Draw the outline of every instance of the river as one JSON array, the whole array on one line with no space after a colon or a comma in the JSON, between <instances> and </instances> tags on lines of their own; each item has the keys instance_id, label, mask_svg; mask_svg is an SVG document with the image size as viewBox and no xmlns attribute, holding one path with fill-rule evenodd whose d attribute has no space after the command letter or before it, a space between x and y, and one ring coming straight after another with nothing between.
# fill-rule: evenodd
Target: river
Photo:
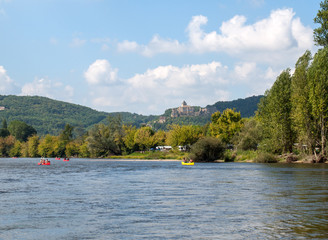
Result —
<instances>
[{"instance_id":1,"label":"river","mask_svg":"<svg viewBox=\"0 0 328 240\"><path fill-rule=\"evenodd\" d=\"M39 159L0 159L0 239L328 239L328 164L267 164L245 163L197 163L193 166L182 166L180 162L172 161L108 161L84 159L72 159L68 162L51 159L51 166L37 166Z\"/></svg>"}]
</instances>

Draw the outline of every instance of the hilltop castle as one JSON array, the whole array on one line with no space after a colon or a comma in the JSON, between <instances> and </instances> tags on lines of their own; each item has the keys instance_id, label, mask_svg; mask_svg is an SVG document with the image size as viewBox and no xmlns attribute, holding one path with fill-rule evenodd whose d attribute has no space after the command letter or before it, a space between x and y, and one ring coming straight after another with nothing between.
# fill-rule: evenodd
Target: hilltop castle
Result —
<instances>
[{"instance_id":1,"label":"hilltop castle","mask_svg":"<svg viewBox=\"0 0 328 240\"><path fill-rule=\"evenodd\" d=\"M171 113L171 117L189 116L198 116L202 114L205 114L209 113L207 108L196 107L187 105L187 104L184 100L179 108L173 108Z\"/></svg>"}]
</instances>

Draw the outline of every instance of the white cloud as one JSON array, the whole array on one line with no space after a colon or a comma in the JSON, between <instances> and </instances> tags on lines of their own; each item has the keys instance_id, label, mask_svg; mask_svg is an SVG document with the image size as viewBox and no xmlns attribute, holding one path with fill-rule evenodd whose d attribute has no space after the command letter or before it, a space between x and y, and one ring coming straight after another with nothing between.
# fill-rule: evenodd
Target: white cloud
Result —
<instances>
[{"instance_id":1,"label":"white cloud","mask_svg":"<svg viewBox=\"0 0 328 240\"><path fill-rule=\"evenodd\" d=\"M91 78L86 75L86 80L89 84L89 91L90 99L94 105L93 107L111 109L111 111L134 111L138 109L140 113L147 113L157 111L158 114L163 113L164 109L176 106L183 100L191 101L197 99L197 104L204 105L215 102L219 99L226 98L229 94L225 89L228 84L228 77L229 73L227 67L218 62L213 62L206 64L186 65L182 67L178 67L170 65L149 69L142 74L138 74L128 79L118 79L114 85L108 81L101 81L106 76ZM103 61L104 65L111 66L106 60L98 60L91 64L87 72L92 69L94 64ZM109 76L111 71L107 71L107 76ZM156 111L153 106L157 106Z\"/></svg>"},{"instance_id":2,"label":"white cloud","mask_svg":"<svg viewBox=\"0 0 328 240\"><path fill-rule=\"evenodd\" d=\"M177 54L185 51L185 46L179 43L180 42L176 40L166 39L162 39L159 35L155 35L152 39L147 46L144 46L141 52L144 55L149 57L160 53L170 53Z\"/></svg>"},{"instance_id":3,"label":"white cloud","mask_svg":"<svg viewBox=\"0 0 328 240\"><path fill-rule=\"evenodd\" d=\"M280 74L281 70L280 68L276 69L274 69L271 67L264 68L264 69L256 67L252 68L252 71L249 72L249 68L245 67L244 71L248 73L247 77L243 78L236 82L236 85L240 85L246 89L247 89L247 93L246 97L254 95L262 95L266 92L265 91L271 88L278 75ZM247 66L249 64L245 63L241 65L243 66Z\"/></svg>"},{"instance_id":4,"label":"white cloud","mask_svg":"<svg viewBox=\"0 0 328 240\"><path fill-rule=\"evenodd\" d=\"M216 101L215 99L215 102L220 101L228 101L230 96L230 92L225 90L216 90L215 93L216 96L218 97ZM214 103L213 101L212 103ZM205 100L206 102L206 99Z\"/></svg>"},{"instance_id":5,"label":"white cloud","mask_svg":"<svg viewBox=\"0 0 328 240\"><path fill-rule=\"evenodd\" d=\"M88 70L84 73L84 77L86 78L88 84L94 85L98 85L114 83L117 79L117 69L113 69L108 61L104 59L99 59L101 60L97 60L89 66Z\"/></svg>"},{"instance_id":6,"label":"white cloud","mask_svg":"<svg viewBox=\"0 0 328 240\"><path fill-rule=\"evenodd\" d=\"M137 43L135 42L125 40L125 41L122 42L117 44L118 51L122 52L127 51L136 51L139 47Z\"/></svg>"},{"instance_id":7,"label":"white cloud","mask_svg":"<svg viewBox=\"0 0 328 240\"><path fill-rule=\"evenodd\" d=\"M21 95L36 96L42 96L51 98L55 99L59 99L63 100L70 101L70 99L74 94L74 89L70 86L57 81L53 81L47 78L35 78L34 81L26 84L22 87L20 96Z\"/></svg>"},{"instance_id":8,"label":"white cloud","mask_svg":"<svg viewBox=\"0 0 328 240\"><path fill-rule=\"evenodd\" d=\"M147 45L140 45L133 41L124 41L118 44L118 51L135 51L150 57L156 54L163 53L172 53L176 54L188 52L191 53L223 52L242 59L251 59L254 61L263 61L272 63L291 62L306 50L314 47L312 39L312 29L303 25L299 18L295 17L295 14L292 9L278 9L271 12L270 16L249 25L245 16L237 15L221 24L220 31L205 32L201 27L209 22L206 16L194 16L187 27L188 41L184 43L179 42L178 40L164 39L156 34ZM255 1L260 3L262 1Z\"/></svg>"},{"instance_id":9,"label":"white cloud","mask_svg":"<svg viewBox=\"0 0 328 240\"><path fill-rule=\"evenodd\" d=\"M166 66L161 66L154 69L149 70L143 74L139 74L128 80L129 85L134 88L146 89L149 88L161 88L165 87L172 90L181 89L191 88L199 84L224 84L228 83L220 76L225 74L226 70L221 63L217 62L213 62L208 64L190 65L185 66L181 68L170 65Z\"/></svg>"},{"instance_id":10,"label":"white cloud","mask_svg":"<svg viewBox=\"0 0 328 240\"><path fill-rule=\"evenodd\" d=\"M191 45L200 52L213 51L221 51L234 54L238 54L243 52L258 51L266 51L268 52L293 48L301 48L305 49L313 46L311 29L304 27L298 18L294 18L295 13L290 9L277 9L279 10L272 11L269 17L252 24L246 24L246 17L237 15L228 21L222 23L221 28L220 26L221 33L214 32L206 33L201 29L201 25L207 24L207 18L203 16L198 16L194 17L188 27L189 37Z\"/></svg>"},{"instance_id":11,"label":"white cloud","mask_svg":"<svg viewBox=\"0 0 328 240\"><path fill-rule=\"evenodd\" d=\"M16 84L7 74L7 73L6 69L2 66L0 66L0 94L11 94L16 93L17 89L18 89Z\"/></svg>"},{"instance_id":12,"label":"white cloud","mask_svg":"<svg viewBox=\"0 0 328 240\"><path fill-rule=\"evenodd\" d=\"M256 63L252 62L245 62L243 63L235 66L234 72L235 70L236 77L242 80L247 79L249 79L249 75L255 72L256 68Z\"/></svg>"},{"instance_id":13,"label":"white cloud","mask_svg":"<svg viewBox=\"0 0 328 240\"><path fill-rule=\"evenodd\" d=\"M157 35L155 35L150 41L147 45L143 45L139 46L135 41L130 41L124 40L124 41L117 44L117 47L118 51L123 52L139 52L143 55L148 57L152 57L154 55L162 53L167 53L178 54L186 51L186 48L184 44L180 44L179 41L175 40L168 39L164 39Z\"/></svg>"}]
</instances>

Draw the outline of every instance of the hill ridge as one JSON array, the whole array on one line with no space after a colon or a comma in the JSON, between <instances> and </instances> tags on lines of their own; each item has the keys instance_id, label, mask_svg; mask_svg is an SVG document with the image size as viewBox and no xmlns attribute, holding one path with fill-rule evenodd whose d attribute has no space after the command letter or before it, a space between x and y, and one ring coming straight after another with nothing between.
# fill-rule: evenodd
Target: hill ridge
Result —
<instances>
[{"instance_id":1,"label":"hill ridge","mask_svg":"<svg viewBox=\"0 0 328 240\"><path fill-rule=\"evenodd\" d=\"M75 127L76 131L84 132L95 124L106 121L107 116L120 114L124 123L134 125L138 127L144 124L150 124L156 129L165 129L170 124L188 124L203 125L210 121L211 114L190 117L186 116L178 117L174 119L169 117L173 108L168 109L161 115L143 115L135 113L125 112L111 112L111 113L100 111L81 105L52 99L47 97L37 96L0 95L0 119L6 119L8 123L13 120L17 120L22 121L34 127L37 131L39 135L47 135L45 134L57 135L67 123ZM257 104L262 96L255 96L244 99L239 99L231 101L219 102L212 105L207 105L206 108L210 109L211 113L219 110L222 112L226 107L233 108L241 112L242 117L247 117L252 116L257 108ZM164 117L167 118L165 122L160 122L159 119Z\"/></svg>"}]
</instances>

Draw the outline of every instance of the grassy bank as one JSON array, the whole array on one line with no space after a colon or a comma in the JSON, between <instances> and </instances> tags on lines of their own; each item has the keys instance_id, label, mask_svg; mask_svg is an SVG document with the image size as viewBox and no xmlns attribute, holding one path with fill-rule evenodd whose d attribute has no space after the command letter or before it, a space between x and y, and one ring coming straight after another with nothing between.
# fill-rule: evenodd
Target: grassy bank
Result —
<instances>
[{"instance_id":1,"label":"grassy bank","mask_svg":"<svg viewBox=\"0 0 328 240\"><path fill-rule=\"evenodd\" d=\"M292 154L277 155L255 151L250 150L248 151L237 150L239 151L231 150L226 150L224 154L224 159L220 159L216 162L246 162L269 163L284 163L288 162L288 157L289 158L292 157L292 161L289 162L298 163L310 163L314 156L310 155L300 154L296 155ZM151 160L172 159L181 160L185 157L188 157L189 153L177 151L153 151L135 152L131 154L127 155L117 156L112 156L108 158L112 159L138 159Z\"/></svg>"},{"instance_id":2,"label":"grassy bank","mask_svg":"<svg viewBox=\"0 0 328 240\"><path fill-rule=\"evenodd\" d=\"M179 160L184 159L182 158L188 155L188 154L183 152L177 151L144 151L142 152L135 152L131 154L127 155L117 156L112 156L109 158L114 159L158 159L175 159Z\"/></svg>"}]
</instances>

